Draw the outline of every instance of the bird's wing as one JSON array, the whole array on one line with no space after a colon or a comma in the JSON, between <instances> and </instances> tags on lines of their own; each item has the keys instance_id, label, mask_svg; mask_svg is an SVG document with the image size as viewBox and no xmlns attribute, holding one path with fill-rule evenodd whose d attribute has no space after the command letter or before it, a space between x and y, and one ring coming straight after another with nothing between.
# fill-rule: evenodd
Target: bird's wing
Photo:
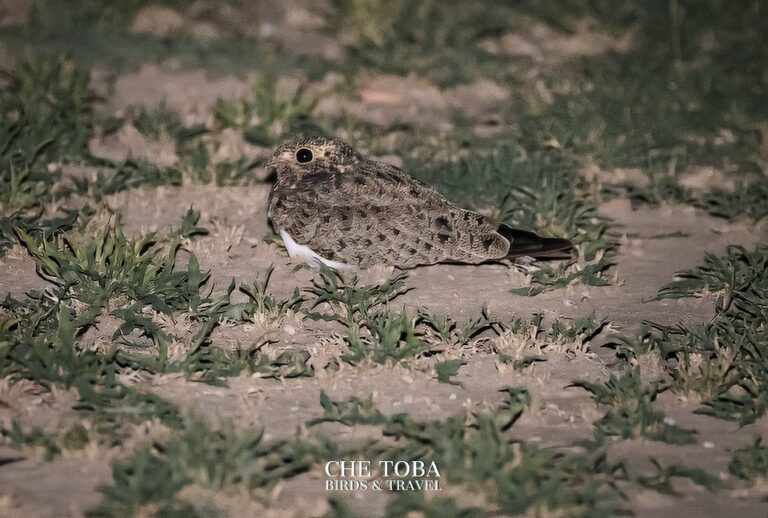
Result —
<instances>
[{"instance_id":1,"label":"bird's wing","mask_svg":"<svg viewBox=\"0 0 768 518\"><path fill-rule=\"evenodd\" d=\"M435 190L410 177L397 168L377 162L366 161L344 172L321 171L308 174L291 188L279 188L273 193L272 218L275 225L286 230L298 244L305 245L327 259L366 266L377 263L391 264L404 267L448 261L475 263L504 257L508 250L508 241L496 232L496 228L482 215L461 209L451 203Z\"/></svg>"}]
</instances>

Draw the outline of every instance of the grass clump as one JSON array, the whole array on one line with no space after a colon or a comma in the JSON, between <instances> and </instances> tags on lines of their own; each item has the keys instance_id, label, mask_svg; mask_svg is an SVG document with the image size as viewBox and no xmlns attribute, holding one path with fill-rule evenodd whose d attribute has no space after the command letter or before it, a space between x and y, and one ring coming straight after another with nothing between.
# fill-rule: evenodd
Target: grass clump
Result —
<instances>
[{"instance_id":1,"label":"grass clump","mask_svg":"<svg viewBox=\"0 0 768 518\"><path fill-rule=\"evenodd\" d=\"M328 313L313 312L307 315L312 318L338 322L350 328L361 327L378 311L387 308L392 300L406 291L404 284L407 275L402 273L395 276L382 284L369 286L358 286L358 277L354 273L348 281L338 271L321 267L318 278L316 278L310 291L316 298L313 308L325 303L332 311Z\"/></svg>"},{"instance_id":2,"label":"grass clump","mask_svg":"<svg viewBox=\"0 0 768 518\"><path fill-rule=\"evenodd\" d=\"M624 439L633 439L641 437L676 444L689 444L695 442L693 430L687 430L666 422L662 413L653 409L653 402L659 394L667 388L655 382L643 388L640 376L640 369L636 366L626 371L621 377L611 376L606 384L598 384L585 381L575 381L573 386L584 388L592 394L596 403L609 407L605 415L595 423L595 435L600 442L607 436L618 436Z\"/></svg>"},{"instance_id":3,"label":"grass clump","mask_svg":"<svg viewBox=\"0 0 768 518\"><path fill-rule=\"evenodd\" d=\"M215 109L215 118L221 127L230 127L242 129L244 138L250 143L263 146L273 146L289 135L325 133L312 119L312 113L318 100L307 95L304 86L299 86L288 96L278 90L278 82L274 77L262 76L253 85L250 98L235 100L218 99Z\"/></svg>"},{"instance_id":4,"label":"grass clump","mask_svg":"<svg viewBox=\"0 0 768 518\"><path fill-rule=\"evenodd\" d=\"M39 274L61 289L61 296L75 299L88 305L97 314L112 301L117 309L136 302L139 308L146 306L163 313L170 314L175 310L194 310L201 304L200 289L207 280L208 274L201 272L196 258L193 254L189 257L187 270L176 270L176 257L181 245L177 239L166 253L154 234L150 234L136 241L126 237L119 225L114 224L100 231L93 240L87 243L77 243L67 238L62 238L56 242L47 241L39 242L21 230L18 237L35 260Z\"/></svg>"},{"instance_id":5,"label":"grass clump","mask_svg":"<svg viewBox=\"0 0 768 518\"><path fill-rule=\"evenodd\" d=\"M768 363L763 345L768 339L765 332L768 327L768 270L767 249L763 244L750 251L740 246L730 246L724 256L706 255L702 266L678 274L675 280L662 288L657 295L657 299L713 295L717 294L715 302L716 315L709 323L691 325L663 326L655 325L645 327L638 336L620 339L617 344L620 354L632 358L650 352L658 355L671 382L672 389L684 393L693 392L699 395L704 406L696 411L724 419L738 420L742 425L751 423L764 415L768 407Z\"/></svg>"},{"instance_id":6,"label":"grass clump","mask_svg":"<svg viewBox=\"0 0 768 518\"><path fill-rule=\"evenodd\" d=\"M122 361L115 350L105 355L88 350L80 350L77 345L77 337L84 324L77 324L75 312L65 302L39 293L31 293L28 299L21 302L9 297L1 305L3 312L0 316L0 377L7 377L28 379L44 387L59 386L75 388L79 394L79 401L75 408L90 416L106 430L113 430L127 423L138 422L151 418L157 418L169 426L178 426L179 416L177 409L160 398L120 384L116 377Z\"/></svg>"},{"instance_id":7,"label":"grass clump","mask_svg":"<svg viewBox=\"0 0 768 518\"><path fill-rule=\"evenodd\" d=\"M97 97L90 88L88 72L66 58L50 59L28 55L19 64L13 73L8 75L9 81L0 94L0 100L4 121L3 162L11 160L18 166L32 167L37 174L49 163L61 160L77 160L87 155L87 144L92 132L93 105Z\"/></svg>"},{"instance_id":8,"label":"grass clump","mask_svg":"<svg viewBox=\"0 0 768 518\"><path fill-rule=\"evenodd\" d=\"M219 490L228 487L239 487L248 491L275 486L278 481L306 471L324 456L328 456L328 445L321 441L305 439L292 441L282 440L266 442L262 428L252 427L238 430L226 422L216 429L201 421L188 421L180 432L169 438L141 446L130 456L113 464L113 485L100 488L104 496L102 504L86 513L90 517L133 516L153 507L160 514L181 509L188 513L195 510L193 505L180 499L178 493L186 486Z\"/></svg>"},{"instance_id":9,"label":"grass clump","mask_svg":"<svg viewBox=\"0 0 768 518\"><path fill-rule=\"evenodd\" d=\"M320 392L320 404L323 409L324 413L323 417L310 420L307 424L311 426L326 422L335 422L350 426L363 424L370 425L380 425L387 422L387 417L376 408L372 395L365 399L353 397L343 401L334 401L323 391Z\"/></svg>"},{"instance_id":10,"label":"grass clump","mask_svg":"<svg viewBox=\"0 0 768 518\"><path fill-rule=\"evenodd\" d=\"M237 321L255 321L262 317L274 320L278 319L291 312L297 312L301 308L304 298L296 287L291 297L285 300L279 300L269 293L268 287L274 269L271 265L263 274L258 275L251 284L240 284L239 291L247 296L248 301L236 304L232 304L228 307L226 315Z\"/></svg>"},{"instance_id":11,"label":"grass clump","mask_svg":"<svg viewBox=\"0 0 768 518\"><path fill-rule=\"evenodd\" d=\"M25 448L31 448L41 451L45 460L50 461L64 450L81 450L87 445L89 439L87 430L81 424L76 424L64 430L47 434L43 429L37 427L25 432L18 421L13 419L10 428L0 427L0 437L4 437L10 444L10 446L18 449Z\"/></svg>"},{"instance_id":12,"label":"grass clump","mask_svg":"<svg viewBox=\"0 0 768 518\"><path fill-rule=\"evenodd\" d=\"M349 351L340 358L354 366L369 360L379 364L408 362L421 365L422 360L435 359L434 370L439 381L449 383L464 363L461 356L487 344L497 354L500 364L510 364L519 371L536 361L544 361L550 353L563 355L568 359L586 351L587 344L604 329L608 322L595 319L594 315L568 322L558 320L545 327L543 315L537 314L531 319L514 319L505 323L492 318L485 307L478 317L461 324L446 316L439 315L424 309L411 316L404 310L394 311L389 308L392 300L407 290L404 285L405 274L400 274L380 285L359 286L357 276L346 279L336 271L322 268L311 291L316 297L313 308L325 303L333 311L321 313L313 311L308 313L309 318L338 322L345 328L344 343ZM482 334L489 331L496 335L491 338Z\"/></svg>"},{"instance_id":13,"label":"grass clump","mask_svg":"<svg viewBox=\"0 0 768 518\"><path fill-rule=\"evenodd\" d=\"M25 215L23 210L15 212L6 217L0 217L0 257L17 241L14 231L21 232L41 240L59 235L73 228L81 215L86 216L90 213L90 209L87 205L80 209L68 209L60 216L43 217L43 211L39 210L30 215Z\"/></svg>"},{"instance_id":14,"label":"grass clump","mask_svg":"<svg viewBox=\"0 0 768 518\"><path fill-rule=\"evenodd\" d=\"M418 337L414 320L403 312L391 312L387 311L374 314L366 321L365 328L362 333L356 329L349 329L346 339L350 352L341 358L354 366L366 360L381 364L391 362L396 364L402 361L419 355L428 349L428 345Z\"/></svg>"},{"instance_id":15,"label":"grass clump","mask_svg":"<svg viewBox=\"0 0 768 518\"><path fill-rule=\"evenodd\" d=\"M0 254L8 249L15 240L12 232L13 228L20 228L32 234L55 234L72 228L77 218L77 211L72 210L45 218L46 205L60 195L53 188L60 177L59 166L62 162L81 160L88 155L87 143L92 131L93 104L96 98L89 86L87 72L65 58L56 60L27 55L18 65L12 74L7 74L7 82L0 91L0 207Z\"/></svg>"},{"instance_id":16,"label":"grass clump","mask_svg":"<svg viewBox=\"0 0 768 518\"><path fill-rule=\"evenodd\" d=\"M416 3L400 0L393 1L371 0L334 0L325 18L328 31L337 35L349 54L351 63L389 73L405 74L417 70L432 77L441 87L471 80L473 73L496 74L509 69L507 60L490 54L476 45L482 38L500 33L510 18L510 11L503 2L487 2L481 6L470 6L453 1L439 2L432 0Z\"/></svg>"},{"instance_id":17,"label":"grass clump","mask_svg":"<svg viewBox=\"0 0 768 518\"><path fill-rule=\"evenodd\" d=\"M232 350L211 344L211 331L224 319L237 323L256 319L273 320L298 309L301 303L298 293L286 301L278 301L267 293L268 275L242 290L251 298L245 302L231 305L230 296L235 287L234 280L227 293L216 297L203 290L209 275L201 271L193 254L189 255L187 270L177 266L181 242L207 232L198 223L200 214L190 210L180 226L164 239L153 236L137 240L126 238L118 224L108 226L89 242L76 242L61 238L43 241L21 231L17 234L35 260L40 273L54 285L43 293L32 291L21 301L9 296L0 304L0 376L29 379L45 387L57 386L74 387L81 397L75 408L91 416L107 430L119 429L123 424L155 417L173 428L180 424L178 411L161 398L123 385L117 380L120 373L141 370L151 373L183 372L195 380L220 384L222 377L235 375L244 370L270 377L312 376L313 372L306 351L286 350L275 353L261 351L266 342ZM104 318L117 319L117 330L99 348L85 339L97 331ZM190 331L179 331L171 324L180 317L192 323Z\"/></svg>"},{"instance_id":18,"label":"grass clump","mask_svg":"<svg viewBox=\"0 0 768 518\"><path fill-rule=\"evenodd\" d=\"M404 310L398 312L389 310L389 302L406 291L404 287L405 274L399 274L382 284L371 286L358 286L358 279L355 274L348 280L336 271L322 267L311 291L316 297L313 308L325 303L332 311L328 313L308 312L309 318L340 322L346 329L345 343L350 351L341 358L354 366L368 359L379 364L390 362L398 363L406 359L415 357L424 352L428 346L418 335L416 328L416 320L406 314Z\"/></svg>"},{"instance_id":19,"label":"grass clump","mask_svg":"<svg viewBox=\"0 0 768 518\"><path fill-rule=\"evenodd\" d=\"M762 445L762 441L759 437L748 447L738 450L734 453L733 458L729 465L729 471L739 479L751 481L768 478L768 448Z\"/></svg>"},{"instance_id":20,"label":"grass clump","mask_svg":"<svg viewBox=\"0 0 768 518\"><path fill-rule=\"evenodd\" d=\"M501 365L510 365L519 372L535 362L546 361L551 355L560 355L569 360L586 352L589 342L602 332L607 324L605 320L597 320L593 315L576 319L568 323L557 319L546 327L543 314L536 314L530 319L515 318L507 322L493 321L490 326L495 336L490 339L491 347Z\"/></svg>"},{"instance_id":21,"label":"grass clump","mask_svg":"<svg viewBox=\"0 0 768 518\"><path fill-rule=\"evenodd\" d=\"M270 353L263 350L267 342L262 342L249 347L237 347L231 350L205 341L200 347L187 354L179 365L191 380L219 386L226 386L224 378L237 376L244 372L264 378L285 379L314 376L314 367L309 363L310 355L306 350L288 349L275 353Z\"/></svg>"},{"instance_id":22,"label":"grass clump","mask_svg":"<svg viewBox=\"0 0 768 518\"><path fill-rule=\"evenodd\" d=\"M768 246L758 245L752 252L739 245L731 245L724 256L717 256L708 252L704 258L704 264L691 270L678 273L673 281L660 289L655 299L676 299L706 294L718 294L718 310L727 312L734 303L734 311L744 312L756 318L766 317L762 311L768 286Z\"/></svg>"},{"instance_id":23,"label":"grass clump","mask_svg":"<svg viewBox=\"0 0 768 518\"><path fill-rule=\"evenodd\" d=\"M484 307L480 317L470 320L462 326L446 315L440 315L430 312L425 309L419 312L419 322L423 324L434 333L439 342L452 349L458 349L466 345L474 338L486 330L491 329L492 323L487 308Z\"/></svg>"}]
</instances>

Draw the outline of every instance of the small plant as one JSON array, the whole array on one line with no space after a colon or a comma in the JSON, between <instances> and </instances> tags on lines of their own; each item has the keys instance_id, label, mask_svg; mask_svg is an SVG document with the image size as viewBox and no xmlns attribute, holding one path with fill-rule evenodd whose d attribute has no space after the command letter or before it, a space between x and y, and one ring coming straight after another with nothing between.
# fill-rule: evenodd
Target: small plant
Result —
<instances>
[{"instance_id":1,"label":"small plant","mask_svg":"<svg viewBox=\"0 0 768 518\"><path fill-rule=\"evenodd\" d=\"M720 189L714 189L710 192L705 194L695 201L694 204L703 208L713 215L731 220L741 218L747 218L758 223L768 216L768 186L765 179L751 181L743 181L739 183L735 190L731 191Z\"/></svg>"},{"instance_id":2,"label":"small plant","mask_svg":"<svg viewBox=\"0 0 768 518\"><path fill-rule=\"evenodd\" d=\"M757 438L751 446L738 450L734 453L733 458L729 465L729 470L732 474L741 479L751 481L768 478L768 448L762 445L761 439Z\"/></svg>"},{"instance_id":3,"label":"small plant","mask_svg":"<svg viewBox=\"0 0 768 518\"><path fill-rule=\"evenodd\" d=\"M512 16L502 3L490 3L481 7L462 5L454 1L440 2L433 0L416 3L400 0L334 0L326 15L328 31L334 34L347 49L353 62L387 72L404 73L418 70L431 75L441 84L453 84L470 79L469 70L462 70L461 65L487 65L483 72L490 74L498 71L492 66L504 61L483 51L476 45L483 37L501 32Z\"/></svg>"},{"instance_id":4,"label":"small plant","mask_svg":"<svg viewBox=\"0 0 768 518\"><path fill-rule=\"evenodd\" d=\"M0 148L6 160L12 157L17 166L21 163L34 167L36 172L49 163L59 160L79 159L87 155L87 143L92 131L92 111L96 96L90 88L88 73L67 58L49 59L28 55L8 77L9 83L0 93L0 105L4 118L5 131L1 132L5 141Z\"/></svg>"},{"instance_id":5,"label":"small plant","mask_svg":"<svg viewBox=\"0 0 768 518\"><path fill-rule=\"evenodd\" d=\"M463 327L459 327L459 324L446 315L437 315L424 310L420 311L419 316L419 322L425 325L432 330L436 334L440 344L447 348L455 350L468 345L471 340L485 331L491 328L493 323L489 320L487 308L484 307L480 317L468 321Z\"/></svg>"},{"instance_id":6,"label":"small plant","mask_svg":"<svg viewBox=\"0 0 768 518\"><path fill-rule=\"evenodd\" d=\"M277 320L289 312L295 312L300 309L304 300L297 288L288 300L279 300L267 292L269 282L274 269L272 265L251 284L241 284L239 290L249 298L248 302L236 304L231 304L227 310L226 315L236 321L241 321L259 319Z\"/></svg>"},{"instance_id":7,"label":"small plant","mask_svg":"<svg viewBox=\"0 0 768 518\"><path fill-rule=\"evenodd\" d=\"M458 352L462 348L468 346L471 340L490 327L485 310L479 318L471 320L461 327L450 318L423 311L412 317L405 310L393 311L388 307L392 300L408 290L404 287L405 274L400 274L377 286L359 286L357 276L346 279L336 271L322 268L310 291L316 298L312 308L326 304L333 311L324 313L314 312L307 313L310 318L338 322L346 328L345 342L350 351L342 359L353 365L369 360L381 364L389 362L399 363L411 358L436 355L444 351ZM464 362L450 358L435 365L439 381L447 382Z\"/></svg>"},{"instance_id":8,"label":"small plant","mask_svg":"<svg viewBox=\"0 0 768 518\"><path fill-rule=\"evenodd\" d=\"M396 364L406 359L418 356L429 348L428 344L421 339L416 328L416 322L404 312L394 312L387 310L382 310L368 315L364 328L349 328L347 332L346 341L351 353L343 355L342 359L353 365L369 360L381 364L391 362Z\"/></svg>"},{"instance_id":9,"label":"small plant","mask_svg":"<svg viewBox=\"0 0 768 518\"><path fill-rule=\"evenodd\" d=\"M700 295L703 291L720 294L719 309L724 312L730 309L732 302L736 302L736 309L746 310L758 317L759 315L760 297L768 288L767 274L768 268L768 246L758 244L753 251L748 251L743 247L736 245L730 245L725 256L720 257L707 253L704 259L704 265L685 272L678 273L674 281L662 287L655 298L658 300L668 298L674 299Z\"/></svg>"},{"instance_id":10,"label":"small plant","mask_svg":"<svg viewBox=\"0 0 768 518\"><path fill-rule=\"evenodd\" d=\"M318 278L313 281L313 287L308 291L317 297L312 308L326 303L333 313L308 313L309 318L340 322L350 328L357 328L365 326L371 315L384 308L388 307L390 301L405 292L404 281L408 275L401 273L379 285L358 287L358 278L354 274L348 281L336 271L325 267L321 267Z\"/></svg>"},{"instance_id":11,"label":"small plant","mask_svg":"<svg viewBox=\"0 0 768 518\"><path fill-rule=\"evenodd\" d=\"M178 240L172 243L167 254L163 253L163 247L153 233L137 241L126 238L119 225L112 224L100 232L91 242L77 243L66 237L54 242L47 241L39 242L22 230L17 231L19 239L36 261L38 273L61 289L59 297L71 297L89 305L90 312L97 314L111 302L119 308L137 302L139 307L148 306L159 312L170 314L175 310L194 310L205 300L200 294L200 289L207 281L208 275L200 271L196 257L191 253L186 271L176 269L175 263L180 244Z\"/></svg>"},{"instance_id":12,"label":"small plant","mask_svg":"<svg viewBox=\"0 0 768 518\"><path fill-rule=\"evenodd\" d=\"M214 163L211 156L210 145L198 140L194 140L187 143L178 143L177 150L181 160L170 170L179 172L182 183L205 184L212 184L220 186L242 185L248 183L253 169L261 161L243 156L233 161L229 160Z\"/></svg>"},{"instance_id":13,"label":"small plant","mask_svg":"<svg viewBox=\"0 0 768 518\"><path fill-rule=\"evenodd\" d=\"M183 125L178 115L170 111L163 107L159 109L150 110L143 108L137 110L136 112L130 111L126 118L122 120L118 119L107 129L113 131L117 129L117 125L127 120L142 134L152 139L157 140L165 133L169 135L178 142L182 143L194 137L204 134L207 130L205 126L201 124L189 126Z\"/></svg>"},{"instance_id":14,"label":"small plant","mask_svg":"<svg viewBox=\"0 0 768 518\"><path fill-rule=\"evenodd\" d=\"M183 487L192 484L214 490L235 486L249 490L272 486L281 480L306 471L326 453L327 447L322 441L302 440L290 441L284 440L268 442L264 440L263 429L254 427L238 430L228 422L215 429L202 421L188 421L178 434L166 440L144 445L127 458L113 463L113 485L100 488L104 496L102 504L86 513L91 517L131 516L152 503L164 511L184 509L185 515L192 507L177 497Z\"/></svg>"},{"instance_id":15,"label":"small plant","mask_svg":"<svg viewBox=\"0 0 768 518\"><path fill-rule=\"evenodd\" d=\"M617 245L606 236L610 226L609 221L598 215L596 208L566 191L555 190L546 180L542 187L535 190L522 188L513 189L502 202L501 219L516 225L533 228L547 236L569 237L574 245L574 259L555 267L543 266L531 273L531 286L511 290L513 293L531 296L554 289L564 287L575 282L593 286L605 286L611 284L604 274L612 264L611 260L616 251Z\"/></svg>"},{"instance_id":16,"label":"small plant","mask_svg":"<svg viewBox=\"0 0 768 518\"><path fill-rule=\"evenodd\" d=\"M607 324L606 321L595 319L594 315L577 319L568 324L558 319L546 328L543 314L536 314L530 319L513 319L508 322L493 321L490 326L496 336L489 341L501 364L511 364L515 370L521 370L535 362L546 361L551 354L559 354L572 359L576 354L585 352L588 343L600 333Z\"/></svg>"},{"instance_id":17,"label":"small plant","mask_svg":"<svg viewBox=\"0 0 768 518\"><path fill-rule=\"evenodd\" d=\"M326 422L335 422L350 426L361 424L377 425L387 423L387 417L376 408L371 395L366 399L353 397L345 401L332 401L325 392L321 390L320 397L320 404L324 412L324 416L320 418L314 419L308 422L309 427Z\"/></svg>"},{"instance_id":18,"label":"small plant","mask_svg":"<svg viewBox=\"0 0 768 518\"><path fill-rule=\"evenodd\" d=\"M17 211L6 217L0 217L0 257L17 241L14 229L19 230L38 239L49 239L72 229L79 218L87 219L92 209L87 205L78 210L65 210L63 215L43 219L41 210L30 216L24 215L23 211Z\"/></svg>"},{"instance_id":19,"label":"small plant","mask_svg":"<svg viewBox=\"0 0 768 518\"><path fill-rule=\"evenodd\" d=\"M75 194L86 195L98 201L104 197L125 190L143 187L155 187L163 185L174 186L180 186L184 181L180 170L176 168L159 168L145 161L133 159L128 159L118 164L112 164L93 180L85 177L71 177L67 179L72 183L62 189L62 194Z\"/></svg>"},{"instance_id":20,"label":"small plant","mask_svg":"<svg viewBox=\"0 0 768 518\"><path fill-rule=\"evenodd\" d=\"M639 368L635 366L628 369L621 377L611 376L606 384L597 384L584 381L574 381L573 386L584 388L592 394L596 403L607 406L609 411L595 424L595 434L600 441L607 436L617 436L627 439L643 437L675 444L686 444L695 442L693 430L687 430L666 422L662 413L653 409L653 402L658 394L668 388L655 382L643 388L641 381Z\"/></svg>"},{"instance_id":21,"label":"small plant","mask_svg":"<svg viewBox=\"0 0 768 518\"><path fill-rule=\"evenodd\" d=\"M437 361L434 366L436 375L439 382L459 386L463 386L461 382L451 380L452 377L458 375L460 367L468 363L460 359L450 359L452 360Z\"/></svg>"},{"instance_id":22,"label":"small plant","mask_svg":"<svg viewBox=\"0 0 768 518\"><path fill-rule=\"evenodd\" d=\"M62 449L75 450L82 449L88 442L88 431L79 424L59 433L48 433L37 427L25 433L18 421L14 420L9 428L0 427L0 437L5 437L13 448L21 448L28 447L42 450L45 460L49 461L61 453Z\"/></svg>"},{"instance_id":23,"label":"small plant","mask_svg":"<svg viewBox=\"0 0 768 518\"><path fill-rule=\"evenodd\" d=\"M245 139L254 144L265 146L273 146L286 135L309 132L315 134L322 131L311 119L317 100L307 96L303 86L296 88L292 94L282 97L277 88L277 81L274 77L262 76L254 82L250 99L232 100L218 99L214 115L221 126L243 129Z\"/></svg>"}]
</instances>

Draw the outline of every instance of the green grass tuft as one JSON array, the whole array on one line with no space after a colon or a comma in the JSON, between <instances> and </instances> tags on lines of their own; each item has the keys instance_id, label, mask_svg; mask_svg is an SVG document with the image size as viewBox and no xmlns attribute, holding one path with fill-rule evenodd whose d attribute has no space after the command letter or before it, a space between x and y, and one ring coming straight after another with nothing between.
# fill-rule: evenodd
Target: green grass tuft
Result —
<instances>
[{"instance_id":1,"label":"green grass tuft","mask_svg":"<svg viewBox=\"0 0 768 518\"><path fill-rule=\"evenodd\" d=\"M574 381L573 386L584 388L592 394L596 403L609 407L606 414L595 423L595 433L598 440L602 441L604 437L618 436L624 439L633 439L641 437L676 444L689 444L695 442L694 432L666 422L662 413L653 409L653 403L657 395L668 388L656 382L643 388L638 367L632 367L620 377L612 375L606 384L598 384L585 381Z\"/></svg>"},{"instance_id":2,"label":"green grass tuft","mask_svg":"<svg viewBox=\"0 0 768 518\"><path fill-rule=\"evenodd\" d=\"M251 98L236 100L218 99L215 109L215 120L223 127L234 127L242 130L245 139L251 143L264 146L273 146L288 136L325 134L316 122L312 121L312 113L318 100L307 95L303 86L298 87L291 95L283 96L278 92L276 79L272 77L262 76L253 84Z\"/></svg>"},{"instance_id":3,"label":"green grass tuft","mask_svg":"<svg viewBox=\"0 0 768 518\"><path fill-rule=\"evenodd\" d=\"M153 506L159 507L158 514L166 513L171 509L189 509L191 504L180 500L177 493L190 484L215 490L231 487L239 487L249 490L273 486L281 480L306 471L328 453L329 446L324 442L315 440L289 440L265 441L262 428L252 427L238 430L229 422L214 428L201 421L193 420L185 423L180 433L166 440L145 444L128 457L113 464L113 485L100 488L104 495L102 504L86 513L90 517L133 516Z\"/></svg>"},{"instance_id":4,"label":"green grass tuft","mask_svg":"<svg viewBox=\"0 0 768 518\"><path fill-rule=\"evenodd\" d=\"M656 299L717 295L715 302L716 316L709 323L671 326L647 325L637 335L618 339L616 345L620 354L631 359L646 353L653 353L659 356L670 380L672 389L682 393L693 391L702 398L704 405L698 412L725 419L737 420L744 425L754 422L768 411L768 357L764 350L768 325L768 254L764 245L758 245L751 252L740 246L730 246L724 256L706 255L702 266L677 274L676 279L662 288Z\"/></svg>"},{"instance_id":5,"label":"green grass tuft","mask_svg":"<svg viewBox=\"0 0 768 518\"><path fill-rule=\"evenodd\" d=\"M729 470L732 474L741 479L753 481L757 479L764 479L768 478L768 448L762 445L762 441L758 438L748 447L736 451L729 466Z\"/></svg>"}]
</instances>

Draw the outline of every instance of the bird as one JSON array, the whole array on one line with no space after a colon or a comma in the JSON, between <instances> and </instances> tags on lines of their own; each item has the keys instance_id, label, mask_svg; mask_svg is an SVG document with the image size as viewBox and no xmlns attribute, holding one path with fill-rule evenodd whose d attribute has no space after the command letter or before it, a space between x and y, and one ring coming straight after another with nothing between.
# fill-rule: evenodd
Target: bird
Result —
<instances>
[{"instance_id":1,"label":"bird","mask_svg":"<svg viewBox=\"0 0 768 518\"><path fill-rule=\"evenodd\" d=\"M380 264L405 270L440 263L478 264L525 256L536 258L562 258L570 256L571 243L566 239L541 237L534 233L495 223L484 215L459 207L432 187L417 180L393 165L366 158L350 145L337 139L316 136L288 140L279 145L263 166L276 176L268 197L268 218L292 259L302 261L315 268L325 266L336 270L365 269Z\"/></svg>"}]
</instances>

